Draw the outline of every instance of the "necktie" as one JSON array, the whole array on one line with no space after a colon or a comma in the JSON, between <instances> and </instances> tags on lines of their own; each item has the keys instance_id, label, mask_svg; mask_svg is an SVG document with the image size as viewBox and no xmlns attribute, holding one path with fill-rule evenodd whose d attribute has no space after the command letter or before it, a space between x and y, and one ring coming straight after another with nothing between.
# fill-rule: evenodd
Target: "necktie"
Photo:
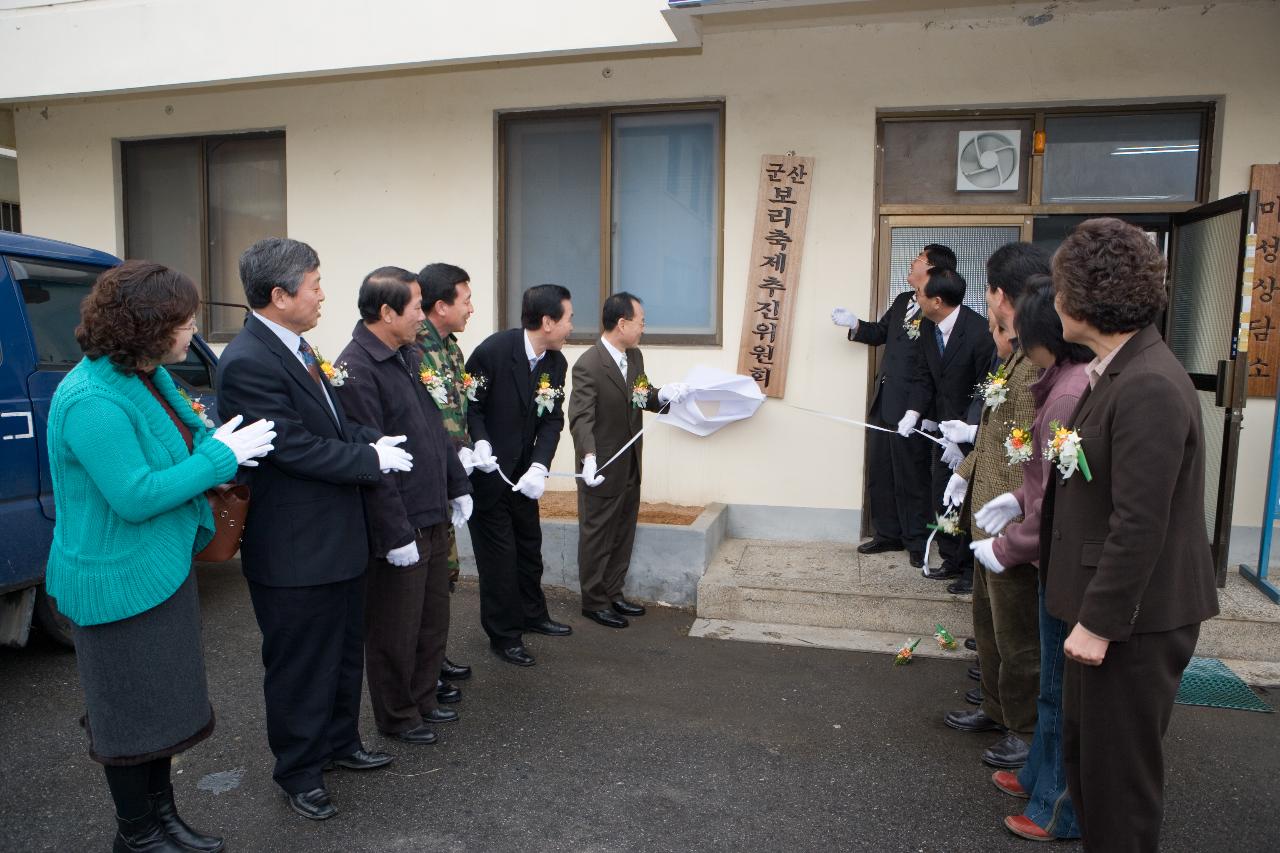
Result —
<instances>
[{"instance_id":1,"label":"necktie","mask_svg":"<svg viewBox=\"0 0 1280 853\"><path fill-rule=\"evenodd\" d=\"M530 367L530 372L533 373L536 369L537 364L540 359L538 357L534 357L529 359Z\"/></svg>"},{"instance_id":2,"label":"necktie","mask_svg":"<svg viewBox=\"0 0 1280 853\"><path fill-rule=\"evenodd\" d=\"M625 379L627 375L627 369L628 365L625 353L620 356L619 366L621 371L624 378Z\"/></svg>"},{"instance_id":3,"label":"necktie","mask_svg":"<svg viewBox=\"0 0 1280 853\"><path fill-rule=\"evenodd\" d=\"M910 320L919 312L919 305L914 295L910 300L905 315L905 320Z\"/></svg>"},{"instance_id":4,"label":"necktie","mask_svg":"<svg viewBox=\"0 0 1280 853\"><path fill-rule=\"evenodd\" d=\"M302 356L303 362L309 375L320 385L324 384L317 360L311 347L304 339L299 338L299 352Z\"/></svg>"},{"instance_id":5,"label":"necktie","mask_svg":"<svg viewBox=\"0 0 1280 853\"><path fill-rule=\"evenodd\" d=\"M934 330L936 342L940 354L945 351L945 340L941 329L935 326Z\"/></svg>"}]
</instances>

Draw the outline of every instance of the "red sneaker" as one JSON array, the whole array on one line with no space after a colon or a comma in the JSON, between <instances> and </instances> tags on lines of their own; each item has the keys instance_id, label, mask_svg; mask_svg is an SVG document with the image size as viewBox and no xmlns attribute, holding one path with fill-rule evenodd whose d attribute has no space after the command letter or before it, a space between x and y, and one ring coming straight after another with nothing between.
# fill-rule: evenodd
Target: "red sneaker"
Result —
<instances>
[{"instance_id":1,"label":"red sneaker","mask_svg":"<svg viewBox=\"0 0 1280 853\"><path fill-rule=\"evenodd\" d=\"M1009 771L1001 770L992 773L991 780L995 786L1003 792L1011 796L1024 799L1029 799L1029 793L1023 789L1018 780L1018 775Z\"/></svg>"},{"instance_id":2,"label":"red sneaker","mask_svg":"<svg viewBox=\"0 0 1280 853\"><path fill-rule=\"evenodd\" d=\"M1022 838L1035 841L1055 841L1059 839L1047 833L1029 819L1022 815L1005 817L1004 823L1007 829L1014 834Z\"/></svg>"}]
</instances>

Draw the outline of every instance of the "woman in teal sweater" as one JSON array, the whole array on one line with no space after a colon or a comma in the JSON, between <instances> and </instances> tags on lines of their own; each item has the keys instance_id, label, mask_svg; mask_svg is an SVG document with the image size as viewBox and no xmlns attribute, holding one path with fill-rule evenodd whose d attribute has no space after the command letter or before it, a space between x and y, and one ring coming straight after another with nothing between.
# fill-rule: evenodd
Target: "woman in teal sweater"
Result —
<instances>
[{"instance_id":1,"label":"woman in teal sweater","mask_svg":"<svg viewBox=\"0 0 1280 853\"><path fill-rule=\"evenodd\" d=\"M199 292L188 277L158 264L132 260L102 274L82 304L76 336L86 356L58 385L48 418L48 449L57 519L47 568L46 587L73 624L92 757L103 764L118 816L113 851L218 851L223 840L195 832L177 816L169 774L171 757L209 735L215 722L206 687L192 556L210 541L215 526L204 491L233 478L239 464L250 465L271 450L272 423L263 421L238 429L239 417L213 433L161 364L184 361L194 331Z\"/></svg>"}]
</instances>

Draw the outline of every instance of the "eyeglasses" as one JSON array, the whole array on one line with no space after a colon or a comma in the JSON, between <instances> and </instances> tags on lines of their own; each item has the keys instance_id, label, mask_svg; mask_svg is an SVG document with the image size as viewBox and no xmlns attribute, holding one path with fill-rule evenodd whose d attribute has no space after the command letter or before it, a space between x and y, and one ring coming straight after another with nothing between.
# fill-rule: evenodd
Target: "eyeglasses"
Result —
<instances>
[{"instance_id":1,"label":"eyeglasses","mask_svg":"<svg viewBox=\"0 0 1280 853\"><path fill-rule=\"evenodd\" d=\"M198 325L194 321L188 324L176 327L176 331L189 331L194 334L198 329Z\"/></svg>"}]
</instances>

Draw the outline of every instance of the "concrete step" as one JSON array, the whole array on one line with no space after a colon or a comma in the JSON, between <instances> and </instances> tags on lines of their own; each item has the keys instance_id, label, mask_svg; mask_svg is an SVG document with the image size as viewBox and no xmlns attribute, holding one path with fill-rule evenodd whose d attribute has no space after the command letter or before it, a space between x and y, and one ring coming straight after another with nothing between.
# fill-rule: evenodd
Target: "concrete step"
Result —
<instances>
[{"instance_id":1,"label":"concrete step","mask_svg":"<svg viewBox=\"0 0 1280 853\"><path fill-rule=\"evenodd\" d=\"M944 581L930 581L909 565L905 551L868 556L858 554L853 544L725 539L698 585L698 620L716 620L706 630L709 637L724 623L762 625L766 628L746 630L758 642L773 625L853 632L853 646L836 644L834 648L856 647L858 632L887 635L867 642L896 650L907 637L931 637L939 623L960 639L972 634L971 597L946 594ZM1280 609L1236 574L1229 574L1227 587L1219 592L1221 615L1203 625L1197 654L1225 659L1280 663ZM728 631L726 638L742 632Z\"/></svg>"}]
</instances>

